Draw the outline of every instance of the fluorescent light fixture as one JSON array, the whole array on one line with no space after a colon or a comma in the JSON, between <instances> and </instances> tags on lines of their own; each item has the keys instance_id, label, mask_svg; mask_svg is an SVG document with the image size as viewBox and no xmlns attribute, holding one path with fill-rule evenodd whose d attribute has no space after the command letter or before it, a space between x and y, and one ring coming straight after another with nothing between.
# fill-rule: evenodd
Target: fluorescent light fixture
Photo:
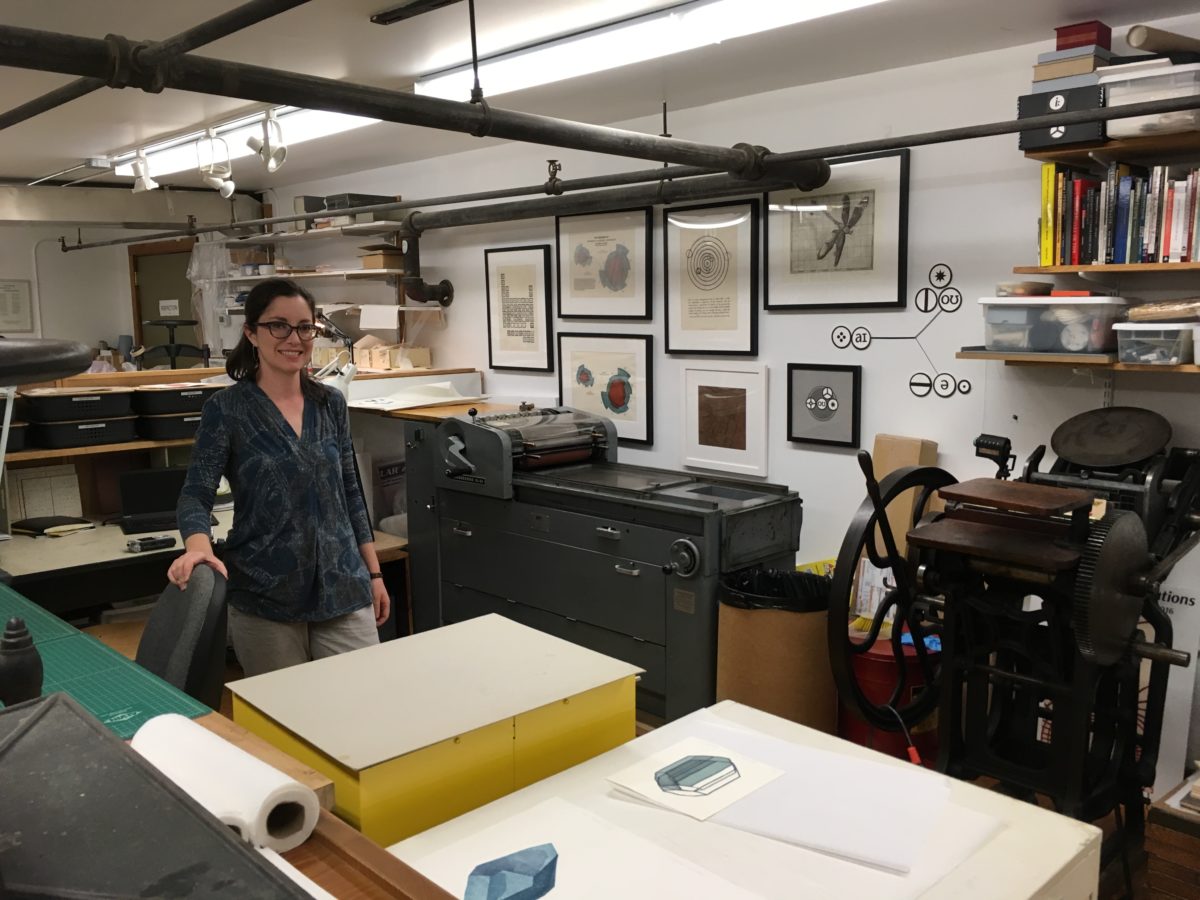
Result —
<instances>
[{"instance_id":1,"label":"fluorescent light fixture","mask_svg":"<svg viewBox=\"0 0 1200 900\"><path fill-rule=\"evenodd\" d=\"M492 96L658 58L717 43L879 3L886 0L697 0L691 3L568 36L479 61L479 78L486 94ZM474 82L470 64L422 77L413 87L417 94L455 100L467 100Z\"/></svg>"},{"instance_id":2,"label":"fluorescent light fixture","mask_svg":"<svg viewBox=\"0 0 1200 900\"><path fill-rule=\"evenodd\" d=\"M668 215L668 221L674 226L685 229L709 230L736 226L741 224L749 218L751 213L747 212L730 218L721 220L714 220L701 217L687 217L676 214Z\"/></svg>"},{"instance_id":3,"label":"fluorescent light fixture","mask_svg":"<svg viewBox=\"0 0 1200 900\"><path fill-rule=\"evenodd\" d=\"M828 205L820 204L799 205L783 204L768 204L769 211L804 212L816 212L825 211L829 209Z\"/></svg>"},{"instance_id":4,"label":"fluorescent light fixture","mask_svg":"<svg viewBox=\"0 0 1200 900\"><path fill-rule=\"evenodd\" d=\"M290 146L310 140L341 133L377 123L376 119L318 110L306 110L287 107L276 110L280 124L286 127ZM144 151L149 165L148 174L156 178L196 169L196 140L206 137L206 130L199 131L146 147ZM250 156L255 152L245 143L249 137L261 135L263 113L214 127L215 133L229 144L231 160ZM115 175L132 177L135 154L129 153L115 158Z\"/></svg>"}]
</instances>

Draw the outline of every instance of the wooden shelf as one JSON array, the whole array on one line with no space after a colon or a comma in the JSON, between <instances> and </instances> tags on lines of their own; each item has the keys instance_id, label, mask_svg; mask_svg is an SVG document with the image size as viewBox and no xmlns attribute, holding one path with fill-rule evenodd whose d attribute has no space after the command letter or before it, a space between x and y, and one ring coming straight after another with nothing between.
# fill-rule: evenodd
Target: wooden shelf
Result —
<instances>
[{"instance_id":1,"label":"wooden shelf","mask_svg":"<svg viewBox=\"0 0 1200 900\"><path fill-rule=\"evenodd\" d=\"M191 438L168 440L144 440L58 449L40 449L34 448L5 454L5 463L83 456L140 450L188 446L194 442Z\"/></svg>"},{"instance_id":2,"label":"wooden shelf","mask_svg":"<svg viewBox=\"0 0 1200 900\"><path fill-rule=\"evenodd\" d=\"M1141 137L1113 140L1102 143L1080 145L1026 152L1027 158L1045 162L1053 162L1084 167L1099 167L1113 160L1121 162L1161 164L1192 159L1200 156L1200 132L1193 131L1174 134L1149 135Z\"/></svg>"},{"instance_id":3,"label":"wooden shelf","mask_svg":"<svg viewBox=\"0 0 1200 900\"><path fill-rule=\"evenodd\" d=\"M1082 354L1018 352L1011 353L985 350L980 348L965 348L956 353L956 358L967 360L986 360L1003 361L1006 365L1083 368L1099 371L1124 372L1143 372L1163 374L1200 374L1200 365L1180 365L1172 366L1119 363L1115 361L1115 354Z\"/></svg>"},{"instance_id":4,"label":"wooden shelf","mask_svg":"<svg viewBox=\"0 0 1200 900\"><path fill-rule=\"evenodd\" d=\"M249 235L244 237L228 239L227 246L244 245L269 245L300 242L335 237L366 236L393 233L403 228L403 223L398 221L379 221L374 222L299 231Z\"/></svg>"},{"instance_id":5,"label":"wooden shelf","mask_svg":"<svg viewBox=\"0 0 1200 900\"><path fill-rule=\"evenodd\" d=\"M349 269L347 270L333 270L318 272L288 273L289 272L277 273L277 277L286 278L290 280L325 278L340 278L346 280L380 280L390 276L401 276L405 274L403 269ZM253 275L255 276L232 276L225 280L231 283L251 283L260 281L266 277L276 277L272 276Z\"/></svg>"},{"instance_id":6,"label":"wooden shelf","mask_svg":"<svg viewBox=\"0 0 1200 900\"><path fill-rule=\"evenodd\" d=\"M1013 270L1014 274L1072 274L1093 272L1101 273L1139 274L1143 273L1150 274L1200 272L1200 262L1173 263L1102 264L1043 266L1014 266Z\"/></svg>"}]
</instances>

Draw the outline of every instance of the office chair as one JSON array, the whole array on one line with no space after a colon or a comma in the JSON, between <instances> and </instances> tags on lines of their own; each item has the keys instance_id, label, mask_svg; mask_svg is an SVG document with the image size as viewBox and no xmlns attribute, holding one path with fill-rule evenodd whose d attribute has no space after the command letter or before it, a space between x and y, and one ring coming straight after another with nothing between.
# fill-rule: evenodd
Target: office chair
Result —
<instances>
[{"instance_id":1,"label":"office chair","mask_svg":"<svg viewBox=\"0 0 1200 900\"><path fill-rule=\"evenodd\" d=\"M170 585L163 591L150 616L137 649L135 660L138 664L213 709L219 709L225 665L227 636L226 579L207 565L196 565L185 589Z\"/></svg>"},{"instance_id":2,"label":"office chair","mask_svg":"<svg viewBox=\"0 0 1200 900\"><path fill-rule=\"evenodd\" d=\"M169 359L171 369L178 368L177 361L180 356L191 356L202 358L207 357L207 350L196 345L176 343L175 334L177 328L196 325L199 321L173 318L166 318L144 321L143 325L165 327L168 333L167 343L145 348L141 355L141 360L151 353L165 352Z\"/></svg>"}]
</instances>

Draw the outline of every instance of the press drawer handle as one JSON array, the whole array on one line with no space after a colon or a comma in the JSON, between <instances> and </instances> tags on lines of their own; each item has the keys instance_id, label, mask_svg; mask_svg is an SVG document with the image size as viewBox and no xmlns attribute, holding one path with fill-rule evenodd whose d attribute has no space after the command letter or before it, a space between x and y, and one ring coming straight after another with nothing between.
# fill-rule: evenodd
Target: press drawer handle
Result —
<instances>
[{"instance_id":1,"label":"press drawer handle","mask_svg":"<svg viewBox=\"0 0 1200 900\"><path fill-rule=\"evenodd\" d=\"M625 575L633 577L638 577L640 574L640 569L635 566L625 567L617 563L614 567L616 572Z\"/></svg>"},{"instance_id":2,"label":"press drawer handle","mask_svg":"<svg viewBox=\"0 0 1200 900\"><path fill-rule=\"evenodd\" d=\"M473 530L466 528L462 528L458 526L452 526L452 532L456 535L469 538L473 536Z\"/></svg>"},{"instance_id":3,"label":"press drawer handle","mask_svg":"<svg viewBox=\"0 0 1200 900\"><path fill-rule=\"evenodd\" d=\"M620 530L609 526L597 526L596 531L601 537L615 540L619 540L621 536Z\"/></svg>"}]
</instances>

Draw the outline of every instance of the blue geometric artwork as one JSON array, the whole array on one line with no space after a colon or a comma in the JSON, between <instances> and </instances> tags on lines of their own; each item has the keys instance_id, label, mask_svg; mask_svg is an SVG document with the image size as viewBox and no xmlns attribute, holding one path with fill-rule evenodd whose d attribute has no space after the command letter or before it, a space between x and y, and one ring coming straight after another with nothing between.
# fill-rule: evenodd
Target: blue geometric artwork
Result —
<instances>
[{"instance_id":1,"label":"blue geometric artwork","mask_svg":"<svg viewBox=\"0 0 1200 900\"><path fill-rule=\"evenodd\" d=\"M553 844L548 843L521 850L476 866L469 875L464 900L537 900L551 891L555 885L558 854Z\"/></svg>"},{"instance_id":2,"label":"blue geometric artwork","mask_svg":"<svg viewBox=\"0 0 1200 900\"><path fill-rule=\"evenodd\" d=\"M707 796L741 777L735 764L728 757L688 755L655 772L655 780L662 791L683 796Z\"/></svg>"},{"instance_id":3,"label":"blue geometric artwork","mask_svg":"<svg viewBox=\"0 0 1200 900\"><path fill-rule=\"evenodd\" d=\"M628 248L622 244L618 244L614 250L609 253L603 266L599 271L599 280L604 287L613 292L619 292L625 290L631 269Z\"/></svg>"},{"instance_id":4,"label":"blue geometric artwork","mask_svg":"<svg viewBox=\"0 0 1200 900\"><path fill-rule=\"evenodd\" d=\"M618 367L617 372L609 378L604 391L601 395L601 400L604 406L608 411L618 414L628 412L633 391L630 373L622 367Z\"/></svg>"}]
</instances>

